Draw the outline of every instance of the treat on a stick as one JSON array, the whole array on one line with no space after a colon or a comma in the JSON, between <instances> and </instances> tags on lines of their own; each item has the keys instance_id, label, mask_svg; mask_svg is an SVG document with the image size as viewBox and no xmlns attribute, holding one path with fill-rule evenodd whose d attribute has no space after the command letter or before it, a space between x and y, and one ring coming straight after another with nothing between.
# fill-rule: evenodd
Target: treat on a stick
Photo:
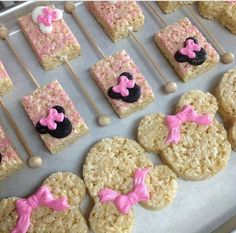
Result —
<instances>
[{"instance_id":1,"label":"treat on a stick","mask_svg":"<svg viewBox=\"0 0 236 233\"><path fill-rule=\"evenodd\" d=\"M35 232L33 233L63 232L70 233L68 232L84 233L88 233L88 226L79 206L85 196L86 191L84 183L80 177L72 173L66 172L57 172L49 176L43 183L35 193L25 198L11 197L0 200L0 214L1 218L0 225L1 233L24 233Z\"/></svg>"},{"instance_id":2,"label":"treat on a stick","mask_svg":"<svg viewBox=\"0 0 236 233\"><path fill-rule=\"evenodd\" d=\"M191 4L194 2L192 1L157 1L158 4L160 8L164 13L168 14L173 12L183 7L184 4Z\"/></svg>"},{"instance_id":3,"label":"treat on a stick","mask_svg":"<svg viewBox=\"0 0 236 233\"><path fill-rule=\"evenodd\" d=\"M68 60L72 59L80 55L80 46L77 40L72 32L67 25L63 18L63 14L61 10L48 6L40 6L35 8L31 14L23 16L18 19L20 27L26 38L29 42L37 58L44 69L47 70L52 69L60 65L65 62L60 58L66 55Z\"/></svg>"},{"instance_id":4,"label":"treat on a stick","mask_svg":"<svg viewBox=\"0 0 236 233\"><path fill-rule=\"evenodd\" d=\"M0 181L4 179L6 177L10 175L22 167L23 163L15 149L11 143L10 139L7 137L1 125L0 126Z\"/></svg>"},{"instance_id":5,"label":"treat on a stick","mask_svg":"<svg viewBox=\"0 0 236 233\"><path fill-rule=\"evenodd\" d=\"M86 5L91 13L101 25L104 29L107 34L113 42L117 42L123 38L129 36L129 27L133 27L133 31L138 31L143 27L144 23L144 16L140 7L135 1L86 1Z\"/></svg>"},{"instance_id":6,"label":"treat on a stick","mask_svg":"<svg viewBox=\"0 0 236 233\"><path fill-rule=\"evenodd\" d=\"M3 64L1 60L0 61L0 96L2 96L6 94L12 90L13 86L13 84Z\"/></svg>"},{"instance_id":7,"label":"treat on a stick","mask_svg":"<svg viewBox=\"0 0 236 233\"><path fill-rule=\"evenodd\" d=\"M130 56L124 50L116 53L114 55L106 57L98 62L92 66L91 70L91 74L95 81L110 103L118 115L122 118L126 117L141 109L145 107L153 101L155 97L152 89Z\"/></svg>"},{"instance_id":8,"label":"treat on a stick","mask_svg":"<svg viewBox=\"0 0 236 233\"><path fill-rule=\"evenodd\" d=\"M67 146L73 143L77 139L89 131L84 121L77 110L76 110L74 105L70 98L67 94L63 89L57 80L55 80L45 86L35 90L31 95L22 98L22 103L25 110L32 122L35 127L35 129L40 135L46 146L52 154L54 154L62 150Z\"/></svg>"},{"instance_id":9,"label":"treat on a stick","mask_svg":"<svg viewBox=\"0 0 236 233\"><path fill-rule=\"evenodd\" d=\"M163 29L155 35L155 42L174 68L179 77L185 82L198 76L214 67L219 61L219 55L217 52L201 33L196 26L193 25L188 18L184 18L173 24Z\"/></svg>"}]
</instances>

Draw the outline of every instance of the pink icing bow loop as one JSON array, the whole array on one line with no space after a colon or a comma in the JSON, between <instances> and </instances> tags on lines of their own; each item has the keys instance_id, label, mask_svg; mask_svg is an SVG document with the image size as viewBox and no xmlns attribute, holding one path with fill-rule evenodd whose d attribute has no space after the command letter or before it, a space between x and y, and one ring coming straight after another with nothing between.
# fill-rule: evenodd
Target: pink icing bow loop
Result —
<instances>
[{"instance_id":1,"label":"pink icing bow loop","mask_svg":"<svg viewBox=\"0 0 236 233\"><path fill-rule=\"evenodd\" d=\"M62 211L70 207L68 203L67 202L67 198L65 198L55 199L49 189L45 186L41 186L37 192L33 195L26 199L18 199L16 202L16 209L18 214L18 218L17 223L15 227L12 231L11 233L25 233L28 231L30 224L30 217L33 210L36 209L41 206L45 206L58 211Z\"/></svg>"},{"instance_id":2,"label":"pink icing bow loop","mask_svg":"<svg viewBox=\"0 0 236 233\"><path fill-rule=\"evenodd\" d=\"M64 114L62 113L58 113L57 110L52 108L52 109L49 110L49 113L47 117L40 120L40 124L43 126L45 126L49 128L47 129L54 130L57 128L57 123L55 122L63 122L64 118Z\"/></svg>"},{"instance_id":3,"label":"pink icing bow loop","mask_svg":"<svg viewBox=\"0 0 236 233\"><path fill-rule=\"evenodd\" d=\"M103 203L110 201L113 201L117 209L123 214L128 214L133 205L134 205L139 202L149 200L150 196L148 190L148 189L145 183L145 178L148 172L148 169L144 169L138 168L135 173L134 181L133 186L133 190L125 195L120 194L108 188L102 189L99 193L100 202Z\"/></svg>"},{"instance_id":4,"label":"pink icing bow loop","mask_svg":"<svg viewBox=\"0 0 236 233\"><path fill-rule=\"evenodd\" d=\"M180 53L183 55L185 55L190 58L192 59L196 57L196 56L195 52L199 52L201 50L201 46L200 45L195 43L193 39L188 39L186 42L186 43L185 47L180 49Z\"/></svg>"},{"instance_id":5,"label":"pink icing bow loop","mask_svg":"<svg viewBox=\"0 0 236 233\"><path fill-rule=\"evenodd\" d=\"M46 26L51 26L52 22L53 21L57 19L57 12L53 10L48 9L50 8L45 7L44 9L43 7L42 14L43 15L39 15L37 18L37 22L40 24L41 23L45 25Z\"/></svg>"},{"instance_id":6,"label":"pink icing bow loop","mask_svg":"<svg viewBox=\"0 0 236 233\"><path fill-rule=\"evenodd\" d=\"M130 80L125 76L120 76L119 79L119 84L115 86L113 86L112 90L117 93L120 93L121 95L121 96L125 97L129 95L129 91L128 88L132 88L136 85L135 84L134 80Z\"/></svg>"},{"instance_id":7,"label":"pink icing bow loop","mask_svg":"<svg viewBox=\"0 0 236 233\"><path fill-rule=\"evenodd\" d=\"M171 143L177 144L180 140L180 128L183 123L188 122L194 122L198 124L199 125L208 125L212 123L212 119L207 115L198 115L196 111L194 110L192 106L188 105L185 105L180 112L175 115L167 115L165 121L169 131L168 134L166 141L167 144L173 144Z\"/></svg>"}]
</instances>

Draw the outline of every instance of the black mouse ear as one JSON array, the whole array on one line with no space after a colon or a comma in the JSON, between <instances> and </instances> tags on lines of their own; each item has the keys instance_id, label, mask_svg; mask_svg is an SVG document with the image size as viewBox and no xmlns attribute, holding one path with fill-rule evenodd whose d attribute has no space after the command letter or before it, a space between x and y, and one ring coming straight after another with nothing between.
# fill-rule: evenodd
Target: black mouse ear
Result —
<instances>
[{"instance_id":1,"label":"black mouse ear","mask_svg":"<svg viewBox=\"0 0 236 233\"><path fill-rule=\"evenodd\" d=\"M187 56L180 54L179 51L177 51L174 56L176 60L177 61L181 63L183 62L187 62L188 60Z\"/></svg>"},{"instance_id":2,"label":"black mouse ear","mask_svg":"<svg viewBox=\"0 0 236 233\"><path fill-rule=\"evenodd\" d=\"M35 127L38 133L42 134L46 134L49 133L49 129L45 126L43 126L39 123L41 122L38 122Z\"/></svg>"},{"instance_id":3,"label":"black mouse ear","mask_svg":"<svg viewBox=\"0 0 236 233\"><path fill-rule=\"evenodd\" d=\"M56 109L58 113L62 113L65 114L65 111L63 107L59 106L54 106L53 109Z\"/></svg>"},{"instance_id":4,"label":"black mouse ear","mask_svg":"<svg viewBox=\"0 0 236 233\"><path fill-rule=\"evenodd\" d=\"M133 80L133 75L128 72L124 72L122 73L121 73L119 77L124 76L126 76L129 80Z\"/></svg>"},{"instance_id":5,"label":"black mouse ear","mask_svg":"<svg viewBox=\"0 0 236 233\"><path fill-rule=\"evenodd\" d=\"M115 99L119 99L123 96L120 95L120 93L117 93L112 90L113 87L109 88L107 93L110 98Z\"/></svg>"},{"instance_id":6,"label":"black mouse ear","mask_svg":"<svg viewBox=\"0 0 236 233\"><path fill-rule=\"evenodd\" d=\"M193 40L195 44L198 44L198 40L194 37L189 37L185 40L184 45L185 47L188 40Z\"/></svg>"}]
</instances>

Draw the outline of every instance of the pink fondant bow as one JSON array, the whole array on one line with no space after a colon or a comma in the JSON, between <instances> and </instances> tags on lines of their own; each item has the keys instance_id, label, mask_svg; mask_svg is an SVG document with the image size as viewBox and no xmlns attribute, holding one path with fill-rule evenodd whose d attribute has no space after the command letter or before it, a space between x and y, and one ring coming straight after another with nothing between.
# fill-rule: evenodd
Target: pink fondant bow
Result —
<instances>
[{"instance_id":1,"label":"pink fondant bow","mask_svg":"<svg viewBox=\"0 0 236 233\"><path fill-rule=\"evenodd\" d=\"M62 122L64 119L64 114L62 113L58 113L56 109L52 108L49 111L49 113L47 117L45 118L40 119L40 121L39 121L41 125L46 126L51 130L55 130L57 127L57 123L55 122Z\"/></svg>"},{"instance_id":2,"label":"pink fondant bow","mask_svg":"<svg viewBox=\"0 0 236 233\"><path fill-rule=\"evenodd\" d=\"M120 194L108 188L102 189L99 193L100 202L103 203L110 201L113 201L117 209L123 214L128 214L132 206L137 203L141 201L147 201L150 197L147 187L145 183L145 178L148 172L148 169L144 169L138 168L135 172L135 174L133 186L133 190L125 195Z\"/></svg>"},{"instance_id":3,"label":"pink fondant bow","mask_svg":"<svg viewBox=\"0 0 236 233\"><path fill-rule=\"evenodd\" d=\"M166 143L173 143L175 144L179 142L180 140L180 128L183 123L188 122L194 122L200 125L207 125L212 123L212 121L208 115L198 115L196 111L189 105L185 105L180 112L179 112L175 115L167 115L165 121L169 131L168 134L166 141Z\"/></svg>"},{"instance_id":4,"label":"pink fondant bow","mask_svg":"<svg viewBox=\"0 0 236 233\"><path fill-rule=\"evenodd\" d=\"M121 95L121 96L125 97L129 95L129 91L128 88L133 88L135 84L134 80L130 80L125 76L120 76L118 82L119 80L119 84L115 86L113 86L112 90L117 93L120 93Z\"/></svg>"},{"instance_id":5,"label":"pink fondant bow","mask_svg":"<svg viewBox=\"0 0 236 233\"><path fill-rule=\"evenodd\" d=\"M179 50L182 55L186 55L188 57L192 59L196 57L195 51L196 52L197 52L201 50L201 46L200 45L195 43L193 39L188 39L186 42L186 44L184 48L182 48Z\"/></svg>"},{"instance_id":6,"label":"pink fondant bow","mask_svg":"<svg viewBox=\"0 0 236 233\"><path fill-rule=\"evenodd\" d=\"M37 192L33 195L26 199L18 199L16 202L16 209L18 214L18 218L17 223L15 227L12 232L13 233L25 233L28 231L30 224L30 217L33 210L41 206L45 206L53 209L58 211L62 211L70 207L68 203L67 202L67 198L54 199L51 192L50 191L46 186L41 186Z\"/></svg>"},{"instance_id":7,"label":"pink fondant bow","mask_svg":"<svg viewBox=\"0 0 236 233\"><path fill-rule=\"evenodd\" d=\"M51 26L53 20L54 21L57 17L57 12L48 8L49 7L44 7L46 8L43 8L42 12L43 14L38 16L37 18L37 22L40 24L41 23L45 25L46 26Z\"/></svg>"}]
</instances>

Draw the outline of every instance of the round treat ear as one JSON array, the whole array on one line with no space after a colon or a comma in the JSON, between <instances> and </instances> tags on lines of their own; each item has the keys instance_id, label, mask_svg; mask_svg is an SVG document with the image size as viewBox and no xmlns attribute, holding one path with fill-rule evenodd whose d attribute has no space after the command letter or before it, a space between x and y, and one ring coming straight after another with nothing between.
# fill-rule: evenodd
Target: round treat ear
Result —
<instances>
[{"instance_id":1,"label":"round treat ear","mask_svg":"<svg viewBox=\"0 0 236 233\"><path fill-rule=\"evenodd\" d=\"M138 127L138 140L139 142L146 150L151 151L156 153L160 153L162 149L166 146L167 146L165 142L168 134L168 130L165 123L165 115L158 113L156 114L146 115L141 121Z\"/></svg>"},{"instance_id":2,"label":"round treat ear","mask_svg":"<svg viewBox=\"0 0 236 233\"><path fill-rule=\"evenodd\" d=\"M180 99L178 103L176 108L176 112L178 112L186 105L191 105L198 114L207 114L212 118L214 118L214 116L218 109L218 104L216 99L212 94L198 90L193 90L184 94Z\"/></svg>"},{"instance_id":3,"label":"round treat ear","mask_svg":"<svg viewBox=\"0 0 236 233\"><path fill-rule=\"evenodd\" d=\"M152 210L158 210L162 209L172 202L175 197L177 190L177 178L175 174L173 173L171 169L164 165L160 165L158 166L153 167L155 168L150 169L145 180L145 184L147 185L149 191L150 197L149 201L143 202L140 204L145 208Z\"/></svg>"},{"instance_id":4,"label":"round treat ear","mask_svg":"<svg viewBox=\"0 0 236 233\"><path fill-rule=\"evenodd\" d=\"M228 137L231 144L233 150L236 151L236 119L235 119L231 127L228 132Z\"/></svg>"},{"instance_id":5,"label":"round treat ear","mask_svg":"<svg viewBox=\"0 0 236 233\"><path fill-rule=\"evenodd\" d=\"M53 109L56 109L58 113L62 113L65 114L65 111L63 107L59 106L54 106Z\"/></svg>"},{"instance_id":6,"label":"round treat ear","mask_svg":"<svg viewBox=\"0 0 236 233\"><path fill-rule=\"evenodd\" d=\"M17 222L18 216L15 207L15 200L16 202L17 198L7 198L9 199L4 199L0 201L0 219L1 217L0 226L1 232L11 232L16 224Z\"/></svg>"},{"instance_id":7,"label":"round treat ear","mask_svg":"<svg viewBox=\"0 0 236 233\"><path fill-rule=\"evenodd\" d=\"M109 188L119 193L125 194L132 190L133 183L133 179L135 171L138 167L141 168L148 168L153 166L152 162L148 159L145 150L136 142L132 140L126 138L120 137L115 137L113 138L106 138L102 140L93 146L87 156L86 159L83 170L84 181L89 192L92 197L96 199L100 191L105 188Z\"/></svg>"},{"instance_id":8,"label":"round treat ear","mask_svg":"<svg viewBox=\"0 0 236 233\"><path fill-rule=\"evenodd\" d=\"M50 190L55 198L67 197L67 200L70 206L78 206L79 204L83 199L85 195L86 191L84 183L82 179L78 176L72 173L66 172L57 172L59 173L55 173L50 176L44 181L43 185L46 185Z\"/></svg>"},{"instance_id":9,"label":"round treat ear","mask_svg":"<svg viewBox=\"0 0 236 233\"><path fill-rule=\"evenodd\" d=\"M98 202L99 203L96 203L92 210L90 214L89 220L91 228L92 228L93 232L100 233L114 232L117 233L131 233L134 223L134 215L132 210L127 214L124 215L119 212L113 203L106 203L102 204Z\"/></svg>"}]
</instances>

